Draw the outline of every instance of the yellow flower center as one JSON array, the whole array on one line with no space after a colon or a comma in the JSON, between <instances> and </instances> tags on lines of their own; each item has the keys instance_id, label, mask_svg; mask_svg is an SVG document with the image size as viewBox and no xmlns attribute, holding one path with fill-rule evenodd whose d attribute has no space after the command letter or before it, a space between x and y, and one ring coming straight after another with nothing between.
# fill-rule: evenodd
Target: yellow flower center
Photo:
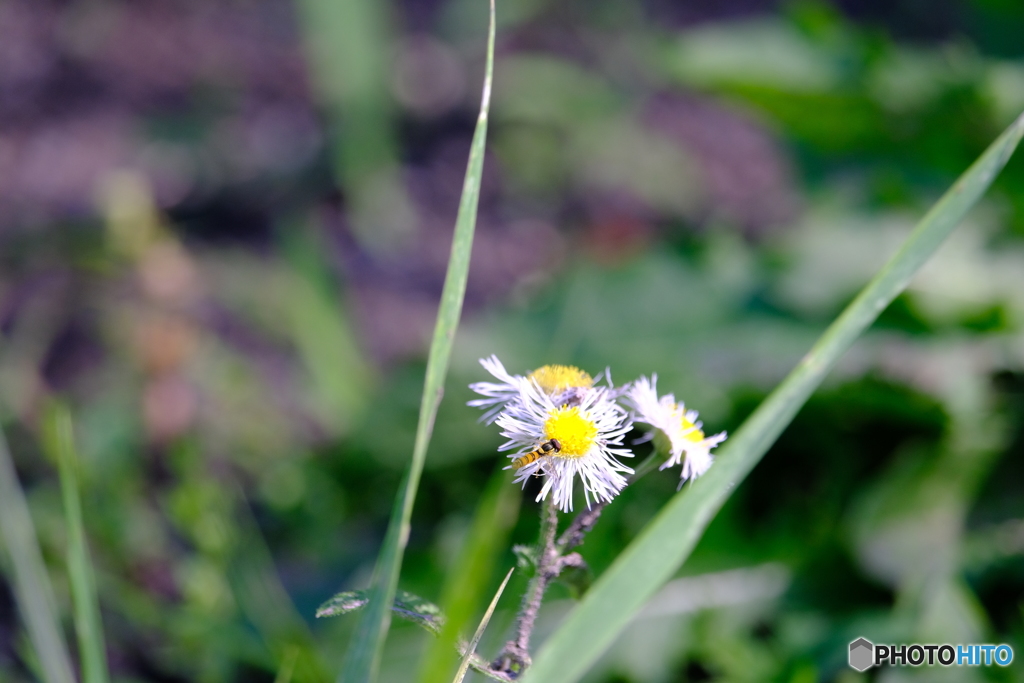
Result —
<instances>
[{"instance_id":1,"label":"yellow flower center","mask_svg":"<svg viewBox=\"0 0 1024 683\"><path fill-rule=\"evenodd\" d=\"M559 365L546 365L530 373L529 378L536 381L543 391L550 395L560 394L570 388L589 387L593 386L593 379L589 374L573 366Z\"/></svg>"},{"instance_id":2,"label":"yellow flower center","mask_svg":"<svg viewBox=\"0 0 1024 683\"><path fill-rule=\"evenodd\" d=\"M701 429L697 428L695 424L688 419L684 414L681 420L684 433L684 438L693 442L700 442L705 438L705 434Z\"/></svg>"},{"instance_id":3,"label":"yellow flower center","mask_svg":"<svg viewBox=\"0 0 1024 683\"><path fill-rule=\"evenodd\" d=\"M560 452L553 454L557 457L576 458L582 457L589 452L598 433L597 425L590 419L589 413L581 412L578 407L562 407L552 411L545 423L545 439L558 439L560 446Z\"/></svg>"}]
</instances>

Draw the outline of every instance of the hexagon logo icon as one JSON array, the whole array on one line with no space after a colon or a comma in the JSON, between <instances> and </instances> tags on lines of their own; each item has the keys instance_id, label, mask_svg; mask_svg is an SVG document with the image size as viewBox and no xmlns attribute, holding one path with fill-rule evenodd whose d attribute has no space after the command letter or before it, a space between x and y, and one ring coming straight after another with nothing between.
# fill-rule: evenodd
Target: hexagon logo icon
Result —
<instances>
[{"instance_id":1,"label":"hexagon logo icon","mask_svg":"<svg viewBox=\"0 0 1024 683\"><path fill-rule=\"evenodd\" d=\"M849 666L859 672L862 672L873 666L873 654L874 644L862 637L850 643L849 648Z\"/></svg>"}]
</instances>

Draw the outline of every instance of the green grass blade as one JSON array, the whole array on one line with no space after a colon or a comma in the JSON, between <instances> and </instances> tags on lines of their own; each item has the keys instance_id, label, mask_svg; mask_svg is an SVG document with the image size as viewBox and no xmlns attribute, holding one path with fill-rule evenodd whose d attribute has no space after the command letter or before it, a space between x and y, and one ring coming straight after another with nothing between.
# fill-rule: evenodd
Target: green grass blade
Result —
<instances>
[{"instance_id":1,"label":"green grass blade","mask_svg":"<svg viewBox=\"0 0 1024 683\"><path fill-rule=\"evenodd\" d=\"M510 485L510 476L498 466L482 496L462 550L447 577L441 600L442 610L447 617L438 639L429 642L421 664L419 679L420 683L449 683L456 660L456 647L460 633L476 611L491 580L493 569L501 553L506 552L509 535L517 520L522 494L518 487Z\"/></svg>"},{"instance_id":2,"label":"green grass blade","mask_svg":"<svg viewBox=\"0 0 1024 683\"><path fill-rule=\"evenodd\" d=\"M68 554L67 561L74 611L74 619L81 662L83 683L108 683L109 678L103 632L95 579L86 541L78 483L78 459L75 449L71 416L66 406L54 402L48 409L44 418L43 441L48 453L58 464L68 538Z\"/></svg>"},{"instance_id":3,"label":"green grass blade","mask_svg":"<svg viewBox=\"0 0 1024 683\"><path fill-rule=\"evenodd\" d=\"M298 225L289 224L282 231L282 246L291 267L287 281L287 315L292 338L315 391L328 409L336 433L343 433L359 421L364 411L373 381L372 373L360 350L348 315L333 283L324 255L327 250Z\"/></svg>"},{"instance_id":4,"label":"green grass blade","mask_svg":"<svg viewBox=\"0 0 1024 683\"><path fill-rule=\"evenodd\" d=\"M500 598L504 591L514 571L514 567L507 572L506 576L496 592L483 617L472 639L468 645L460 666L453 680L453 683L461 683L465 677L480 640L491 618Z\"/></svg>"},{"instance_id":5,"label":"green grass blade","mask_svg":"<svg viewBox=\"0 0 1024 683\"><path fill-rule=\"evenodd\" d=\"M57 618L55 602L25 497L18 480L5 438L0 431L0 532L8 550L13 577L12 582L16 600L44 676L45 683L75 683L70 657Z\"/></svg>"},{"instance_id":6,"label":"green grass blade","mask_svg":"<svg viewBox=\"0 0 1024 683\"><path fill-rule=\"evenodd\" d=\"M363 683L375 680L390 619L390 607L395 595L400 569L407 540L412 509L442 391L463 302L477 212L484 156L492 78L495 31L494 0L491 1L485 77L480 111L472 143L456 224L448 267L429 355L412 460L403 485L400 490L375 571L370 604L363 614L349 649L340 680L352 683Z\"/></svg>"},{"instance_id":7,"label":"green grass blade","mask_svg":"<svg viewBox=\"0 0 1024 683\"><path fill-rule=\"evenodd\" d=\"M569 683L578 680L651 597L681 566L718 510L743 478L750 472L844 352L902 290L985 191L1012 154L1024 132L1024 114L1002 134L925 215L900 249L832 324L805 357L720 450L716 463L705 475L676 495L601 577L538 654L524 679L528 683L548 682Z\"/></svg>"}]
</instances>

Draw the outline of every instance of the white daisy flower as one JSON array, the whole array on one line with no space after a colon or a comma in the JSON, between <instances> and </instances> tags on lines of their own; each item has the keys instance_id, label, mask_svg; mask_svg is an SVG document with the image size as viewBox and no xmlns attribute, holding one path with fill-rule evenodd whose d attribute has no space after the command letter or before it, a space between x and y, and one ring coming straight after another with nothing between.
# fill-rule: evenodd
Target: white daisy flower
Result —
<instances>
[{"instance_id":1,"label":"white daisy flower","mask_svg":"<svg viewBox=\"0 0 1024 683\"><path fill-rule=\"evenodd\" d=\"M726 433L722 432L712 436L705 436L696 410L688 410L670 394L658 397L656 389L657 376L653 374L651 379L642 376L626 390L624 400L634 411L633 418L637 421L649 425L656 430L649 435L657 441L665 440L670 457L660 466L661 470L682 463L681 482L702 476L714 461L710 450L726 439Z\"/></svg>"},{"instance_id":2,"label":"white daisy flower","mask_svg":"<svg viewBox=\"0 0 1024 683\"><path fill-rule=\"evenodd\" d=\"M478 382L468 385L471 390L486 398L470 400L467 405L480 408L486 410L480 420L488 424L494 422L495 418L505 407L509 403L518 398L521 386L526 381L522 375L510 375L496 355L478 360L482 366L500 382Z\"/></svg>"},{"instance_id":3,"label":"white daisy flower","mask_svg":"<svg viewBox=\"0 0 1024 683\"><path fill-rule=\"evenodd\" d=\"M498 414L510 404L518 399L523 386L529 384L531 380L537 383L541 390L561 405L578 403L582 396L594 387L595 381L589 374L573 366L557 365L546 365L534 371L525 377L521 375L510 375L495 354L488 358L480 360L481 365L500 382L478 382L469 385L471 390L485 397L467 402L470 407L478 407L486 411L480 420L488 424L494 422Z\"/></svg>"},{"instance_id":4,"label":"white daisy flower","mask_svg":"<svg viewBox=\"0 0 1024 683\"><path fill-rule=\"evenodd\" d=\"M571 511L574 479L578 474L583 484L585 498L589 508L591 495L598 501L610 501L627 483L625 475L634 471L617 461L615 457L633 457L632 451L622 446L624 435L633 427L628 413L615 403L610 389L599 386L578 394L571 405L551 397L552 387L560 399L566 390L558 386L543 386L534 375L522 384L518 400L509 403L495 421L508 441L499 450L516 450L510 457L516 470L515 483L525 482L532 475L543 475L546 479L536 500L543 500L552 492L556 506L566 512Z\"/></svg>"}]
</instances>

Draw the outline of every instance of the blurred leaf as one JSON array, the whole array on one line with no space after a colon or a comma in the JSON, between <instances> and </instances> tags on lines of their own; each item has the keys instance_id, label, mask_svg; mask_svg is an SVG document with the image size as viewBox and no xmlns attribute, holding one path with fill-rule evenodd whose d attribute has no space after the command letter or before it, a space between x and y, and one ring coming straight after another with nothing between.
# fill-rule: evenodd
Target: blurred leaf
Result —
<instances>
[{"instance_id":1,"label":"blurred leaf","mask_svg":"<svg viewBox=\"0 0 1024 683\"><path fill-rule=\"evenodd\" d=\"M961 319L960 324L963 328L976 332L985 333L1008 331L1012 329L1012 317L1007 305L1002 302L982 307L969 312Z\"/></svg>"},{"instance_id":2,"label":"blurred leaf","mask_svg":"<svg viewBox=\"0 0 1024 683\"><path fill-rule=\"evenodd\" d=\"M353 228L364 246L387 246L400 239L414 218L396 169L397 156L393 112L386 86L391 43L388 26L388 5L371 0L349 0L345 2L326 0L304 0L298 3L302 22L307 55L318 94L331 113L334 124L333 165L336 179L347 192Z\"/></svg>"},{"instance_id":3,"label":"blurred leaf","mask_svg":"<svg viewBox=\"0 0 1024 683\"><path fill-rule=\"evenodd\" d=\"M428 361L412 461L395 502L394 510L374 574L370 601L349 647L348 655L339 680L354 683L373 682L376 678L389 622L390 606L394 598L404 552L408 539L411 514L438 406L441 400L453 343L461 312L466 286L481 185L492 79L495 32L494 0L491 0L485 75L480 112L473 138L463 190L457 217L450 258Z\"/></svg>"},{"instance_id":4,"label":"blurred leaf","mask_svg":"<svg viewBox=\"0 0 1024 683\"><path fill-rule=\"evenodd\" d=\"M342 303L332 291L330 275L320 247L292 230L285 234L284 246L295 271L289 279L288 312L294 341L316 390L329 412L328 424L342 433L358 421L364 409L372 380L371 372L361 353Z\"/></svg>"},{"instance_id":5,"label":"blurred leaf","mask_svg":"<svg viewBox=\"0 0 1024 683\"><path fill-rule=\"evenodd\" d=\"M391 609L397 614L421 626L435 635L439 635L445 619L440 608L434 604L411 593L398 590ZM317 608L316 618L342 615L366 607L370 599L371 590L341 591Z\"/></svg>"},{"instance_id":6,"label":"blurred leaf","mask_svg":"<svg viewBox=\"0 0 1024 683\"><path fill-rule=\"evenodd\" d=\"M74 683L71 661L59 624L53 593L24 494L20 486L4 435L0 431L0 531L8 552L13 570L11 580L16 600L44 676L45 683Z\"/></svg>"},{"instance_id":7,"label":"blurred leaf","mask_svg":"<svg viewBox=\"0 0 1024 683\"><path fill-rule=\"evenodd\" d=\"M84 530L78 484L79 461L75 448L71 416L66 406L60 403L53 403L46 413L43 425L43 440L50 457L58 463L68 538L67 563L74 608L74 619L82 665L82 679L84 683L104 683L109 680L103 631L95 579Z\"/></svg>"},{"instance_id":8,"label":"blurred leaf","mask_svg":"<svg viewBox=\"0 0 1024 683\"><path fill-rule=\"evenodd\" d=\"M462 683L469 667L476 648L484 631L509 580L514 572L514 567L507 572L507 573L484 614L478 627L476 630L472 639L468 645L458 671L452 683Z\"/></svg>"},{"instance_id":9,"label":"blurred leaf","mask_svg":"<svg viewBox=\"0 0 1024 683\"><path fill-rule=\"evenodd\" d=\"M241 489L234 486L235 498L238 502L235 518L238 524L239 547L227 569L227 577L236 601L264 641L266 647L276 658L281 669L288 657L294 657L291 676L296 683L322 683L330 678L307 623L297 609L277 573L273 558Z\"/></svg>"},{"instance_id":10,"label":"blurred leaf","mask_svg":"<svg viewBox=\"0 0 1024 683\"><path fill-rule=\"evenodd\" d=\"M934 329L920 309L914 297L909 292L904 292L895 298L878 317L874 324L876 328L898 330L904 333L920 335L934 333Z\"/></svg>"},{"instance_id":11,"label":"blurred leaf","mask_svg":"<svg viewBox=\"0 0 1024 683\"><path fill-rule=\"evenodd\" d=\"M444 683L450 679L454 661L452 656L463 629L473 616L491 580L493 569L499 555L505 551L510 531L517 521L520 502L522 497L519 488L509 485L508 473L499 465L492 476L478 506L461 552L449 570L442 596L442 604L448 619L438 640L430 643L422 661L419 678L424 683Z\"/></svg>"},{"instance_id":12,"label":"blurred leaf","mask_svg":"<svg viewBox=\"0 0 1024 683\"><path fill-rule=\"evenodd\" d=\"M299 648L290 648L283 657L278 673L275 679L274 683L290 683L295 667L296 662L299 656Z\"/></svg>"},{"instance_id":13,"label":"blurred leaf","mask_svg":"<svg viewBox=\"0 0 1024 683\"><path fill-rule=\"evenodd\" d=\"M1024 132L1024 114L1001 135L921 220L907 241L822 336L809 353L720 450L715 466L705 475L676 495L602 576L539 653L525 680L566 683L577 680L611 643L662 584L676 572L738 482L748 474L845 351L903 289L986 190L1012 154Z\"/></svg>"},{"instance_id":14,"label":"blurred leaf","mask_svg":"<svg viewBox=\"0 0 1024 683\"><path fill-rule=\"evenodd\" d=\"M563 566L555 581L567 587L571 597L575 600L581 599L593 583L593 573L589 566L578 553L572 553L563 558L564 562Z\"/></svg>"},{"instance_id":15,"label":"blurred leaf","mask_svg":"<svg viewBox=\"0 0 1024 683\"><path fill-rule=\"evenodd\" d=\"M567 61L543 56L519 56L504 59L498 69L498 85L495 90L496 115L505 120L563 125L571 129L582 119L605 117L616 110L619 105L615 94L602 79Z\"/></svg>"},{"instance_id":16,"label":"blurred leaf","mask_svg":"<svg viewBox=\"0 0 1024 683\"><path fill-rule=\"evenodd\" d=\"M735 22L719 25L706 25L684 33L667 55L667 64L673 76L690 85L702 86L725 83L748 84L799 92L822 92L834 88L839 78L838 60L792 27L778 21L752 21L747 23Z\"/></svg>"}]
</instances>

